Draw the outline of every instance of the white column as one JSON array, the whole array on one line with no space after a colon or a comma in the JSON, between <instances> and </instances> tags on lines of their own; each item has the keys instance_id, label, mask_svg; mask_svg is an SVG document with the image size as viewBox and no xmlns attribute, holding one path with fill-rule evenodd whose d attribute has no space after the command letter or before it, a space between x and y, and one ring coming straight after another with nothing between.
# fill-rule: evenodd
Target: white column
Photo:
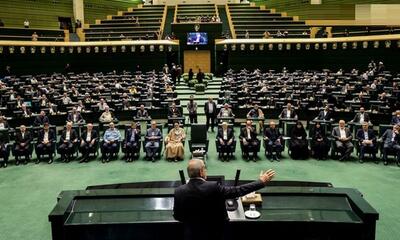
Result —
<instances>
[{"instance_id":1,"label":"white column","mask_svg":"<svg viewBox=\"0 0 400 240\"><path fill-rule=\"evenodd\" d=\"M73 8L74 16L75 20L80 20L83 26L84 22L84 0L73 0Z\"/></svg>"}]
</instances>

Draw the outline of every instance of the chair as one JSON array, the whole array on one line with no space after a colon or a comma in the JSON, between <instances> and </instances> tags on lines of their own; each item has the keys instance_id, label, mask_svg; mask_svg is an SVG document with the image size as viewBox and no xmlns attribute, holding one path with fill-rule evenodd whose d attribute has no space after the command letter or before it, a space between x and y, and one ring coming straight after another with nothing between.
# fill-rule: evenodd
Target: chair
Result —
<instances>
[{"instance_id":1,"label":"chair","mask_svg":"<svg viewBox=\"0 0 400 240\"><path fill-rule=\"evenodd\" d=\"M161 155L162 151L164 142L163 137L164 136L160 136L162 137L160 139L160 144L159 148L157 152L157 156L155 157L160 158L162 154ZM157 125L158 130L159 128L161 132L161 135L164 135L163 134L163 125L159 123ZM142 145L143 145L143 150L146 155L146 149L145 147L148 141L145 139L147 138L145 138ZM148 124L147 127L147 129L151 127L151 124ZM146 132L144 135L146 136Z\"/></svg>"},{"instance_id":2,"label":"chair","mask_svg":"<svg viewBox=\"0 0 400 240\"><path fill-rule=\"evenodd\" d=\"M110 159L107 159L106 156L107 153L105 149L104 148L104 144L105 142L103 138L104 134L103 132L101 139L100 144L100 148L102 156L102 162L108 161L112 158L117 158L118 156L119 150L121 146L121 141L118 141L116 149L112 152L108 153L110 154ZM108 124L106 124L102 126L108 128ZM115 128L118 129L118 125L115 125ZM103 131L105 132L106 130Z\"/></svg>"},{"instance_id":3,"label":"chair","mask_svg":"<svg viewBox=\"0 0 400 240\"><path fill-rule=\"evenodd\" d=\"M229 155L233 156L236 150L236 144L237 142L235 138L233 138L233 140L229 150L228 155ZM215 140L216 150L219 155L220 155L221 151L221 146L219 141L217 137ZM229 125L228 128L231 128L233 132L234 130L233 125ZM221 129L221 126L218 126L217 132L219 132L219 129Z\"/></svg>"},{"instance_id":4,"label":"chair","mask_svg":"<svg viewBox=\"0 0 400 240\"><path fill-rule=\"evenodd\" d=\"M77 142L73 144L73 147L71 156L74 156L76 153L76 157L78 157L79 153L78 149L79 145L80 133L80 129L79 125L73 125L72 128L76 133L78 137L77 138L78 141ZM61 155L60 150L59 148L61 144L62 146L62 142L58 141L56 144L57 153ZM64 130L66 129L64 126Z\"/></svg>"},{"instance_id":5,"label":"chair","mask_svg":"<svg viewBox=\"0 0 400 240\"><path fill-rule=\"evenodd\" d=\"M190 152L193 153L193 151L202 149L206 151L204 152L207 153L208 152L208 148L209 142L207 134L207 128L205 124L192 124L191 127L191 139L188 141L189 145Z\"/></svg>"},{"instance_id":6,"label":"chair","mask_svg":"<svg viewBox=\"0 0 400 240\"><path fill-rule=\"evenodd\" d=\"M124 139L121 148L122 152L125 154L124 157L124 159L128 160L128 154L126 146L127 141L127 137L128 131L131 127L130 124L126 124L125 127L124 135ZM133 157L136 159L138 159L140 155L141 141L141 139L138 139L137 142L137 149L134 153L133 151ZM141 133L140 129L141 127L139 123L137 126L136 124L136 128L139 132L139 136L141 136L140 133Z\"/></svg>"},{"instance_id":7,"label":"chair","mask_svg":"<svg viewBox=\"0 0 400 240\"><path fill-rule=\"evenodd\" d=\"M51 147L46 151L42 151L42 152L38 149L38 145L41 144L37 141L35 145L35 151L38 158L38 160L45 156L46 154L51 161L55 156L56 154L56 143L57 137L56 126L50 126L50 129L54 131L55 137L55 139L54 140L49 143L51 143ZM37 161L37 162L38 163L40 161ZM50 161L48 162L51 163Z\"/></svg>"}]
</instances>

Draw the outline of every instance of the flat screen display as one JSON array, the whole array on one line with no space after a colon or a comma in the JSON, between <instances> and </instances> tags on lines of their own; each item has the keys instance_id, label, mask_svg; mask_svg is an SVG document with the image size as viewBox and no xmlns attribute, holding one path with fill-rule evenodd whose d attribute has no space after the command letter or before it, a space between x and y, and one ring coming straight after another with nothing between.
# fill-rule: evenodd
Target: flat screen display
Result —
<instances>
[{"instance_id":1,"label":"flat screen display","mask_svg":"<svg viewBox=\"0 0 400 240\"><path fill-rule=\"evenodd\" d=\"M188 32L187 35L187 45L207 45L208 43L208 36L206 32Z\"/></svg>"}]
</instances>

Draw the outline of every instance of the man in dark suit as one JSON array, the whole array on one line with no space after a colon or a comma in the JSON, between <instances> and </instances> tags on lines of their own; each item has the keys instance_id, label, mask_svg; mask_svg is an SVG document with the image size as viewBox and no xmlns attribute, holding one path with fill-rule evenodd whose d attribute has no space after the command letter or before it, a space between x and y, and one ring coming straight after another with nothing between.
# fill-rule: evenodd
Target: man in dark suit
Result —
<instances>
[{"instance_id":1,"label":"man in dark suit","mask_svg":"<svg viewBox=\"0 0 400 240\"><path fill-rule=\"evenodd\" d=\"M398 110L394 113L396 114L392 117L391 124L391 125L395 125L400 124L400 110Z\"/></svg>"},{"instance_id":2,"label":"man in dark suit","mask_svg":"<svg viewBox=\"0 0 400 240\"><path fill-rule=\"evenodd\" d=\"M397 156L396 162L399 167L400 165L400 125L395 125L394 124L393 129L387 129L383 135L382 135L381 139L384 145L383 148L383 160L385 165L389 164L388 163L388 159L387 157L388 151L395 151Z\"/></svg>"},{"instance_id":3,"label":"man in dark suit","mask_svg":"<svg viewBox=\"0 0 400 240\"><path fill-rule=\"evenodd\" d=\"M268 155L267 157L278 161L281 157L281 153L283 150L283 141L282 136L274 121L270 121L269 128L264 129L264 138L266 150L268 151ZM273 152L277 153L274 156Z\"/></svg>"},{"instance_id":4,"label":"man in dark suit","mask_svg":"<svg viewBox=\"0 0 400 240\"><path fill-rule=\"evenodd\" d=\"M148 112L145 108L143 104L142 104L137 112L136 117L137 118L148 118L149 116Z\"/></svg>"},{"instance_id":5,"label":"man in dark suit","mask_svg":"<svg viewBox=\"0 0 400 240\"><path fill-rule=\"evenodd\" d=\"M64 162L70 162L71 158L72 158L73 152L75 145L78 141L78 136L76 132L72 127L72 122L68 122L66 125L66 129L62 132L60 139L58 150L61 155L61 161Z\"/></svg>"},{"instance_id":6,"label":"man in dark suit","mask_svg":"<svg viewBox=\"0 0 400 240\"><path fill-rule=\"evenodd\" d=\"M248 160L250 159L249 152L253 152L252 159L254 161L256 161L257 157L257 152L259 148L260 141L258 140L257 135L255 128L252 127L252 123L251 119L246 121L246 126L241 129L241 132L239 137L242 145L243 151L245 156Z\"/></svg>"},{"instance_id":7,"label":"man in dark suit","mask_svg":"<svg viewBox=\"0 0 400 240\"><path fill-rule=\"evenodd\" d=\"M232 145L234 141L234 135L233 130L232 128L228 128L228 126L227 122L223 122L222 124L222 128L219 129L217 135L217 139L218 143L217 146L219 149L219 158L221 158L223 162L225 160L229 161L228 156L232 156L233 152L232 151Z\"/></svg>"},{"instance_id":8,"label":"man in dark suit","mask_svg":"<svg viewBox=\"0 0 400 240\"><path fill-rule=\"evenodd\" d=\"M349 129L350 128L345 127L345 123L344 119L339 121L339 126L334 128L332 132L332 136L335 140L335 142L337 149L341 152L341 156L340 161L344 161L344 160L348 159L353 151L354 147L351 141L352 139L352 135Z\"/></svg>"},{"instance_id":9,"label":"man in dark suit","mask_svg":"<svg viewBox=\"0 0 400 240\"><path fill-rule=\"evenodd\" d=\"M179 109L177 108L175 103L172 103L172 105L169 109L168 113L168 117L181 117L181 113Z\"/></svg>"},{"instance_id":10,"label":"man in dark suit","mask_svg":"<svg viewBox=\"0 0 400 240\"><path fill-rule=\"evenodd\" d=\"M216 104L210 96L204 106L204 110L206 117L206 121L207 131L209 127L211 124L211 128L212 132L214 132L215 118L217 114L217 108Z\"/></svg>"},{"instance_id":11,"label":"man in dark suit","mask_svg":"<svg viewBox=\"0 0 400 240\"><path fill-rule=\"evenodd\" d=\"M199 84L203 83L204 77L205 79L205 75L201 70L200 68L197 74L196 73L196 78Z\"/></svg>"},{"instance_id":12,"label":"man in dark suit","mask_svg":"<svg viewBox=\"0 0 400 240\"><path fill-rule=\"evenodd\" d=\"M92 123L88 123L87 125L87 129L82 133L81 138L80 146L80 150L82 154L82 159L80 163L84 162L88 162L89 154L89 153L94 151L98 142L98 138L99 136L97 131L93 129L93 125Z\"/></svg>"},{"instance_id":13,"label":"man in dark suit","mask_svg":"<svg viewBox=\"0 0 400 240\"><path fill-rule=\"evenodd\" d=\"M174 211L173 215L175 219L183 223L184 229L184 240L220 240L224 238L224 231L225 225L229 220L225 204L225 200L242 196L262 188L274 177L275 172L270 169L260 175L258 180L241 186L229 187L221 185L216 182L206 182L207 176L205 165L202 160L190 160L187 169L190 179L188 183L175 189L174 200Z\"/></svg>"},{"instance_id":14,"label":"man in dark suit","mask_svg":"<svg viewBox=\"0 0 400 240\"><path fill-rule=\"evenodd\" d=\"M21 156L25 156L24 163L25 165L29 160L30 162L29 150L32 138L32 136L30 132L26 130L26 126L25 125L21 125L20 127L20 131L16 134L15 145L15 150L14 148L15 154L15 164L19 166L19 157Z\"/></svg>"},{"instance_id":15,"label":"man in dark suit","mask_svg":"<svg viewBox=\"0 0 400 240\"><path fill-rule=\"evenodd\" d=\"M316 117L316 121L317 120L332 121L333 119L333 113L327 104L324 108L324 110L320 111L319 115Z\"/></svg>"},{"instance_id":16,"label":"man in dark suit","mask_svg":"<svg viewBox=\"0 0 400 240\"><path fill-rule=\"evenodd\" d=\"M140 137L139 132L136 127L137 127L136 123L132 123L131 126L131 128L127 130L126 141L125 139L126 155L126 161L128 162L132 162L134 157L135 157L138 152L139 147L139 143Z\"/></svg>"},{"instance_id":17,"label":"man in dark suit","mask_svg":"<svg viewBox=\"0 0 400 240\"><path fill-rule=\"evenodd\" d=\"M370 119L368 113L366 113L364 107L361 107L360 110L360 112L356 114L351 122L354 123L358 123L363 124L361 123L366 122L370 123Z\"/></svg>"},{"instance_id":18,"label":"man in dark suit","mask_svg":"<svg viewBox=\"0 0 400 240\"><path fill-rule=\"evenodd\" d=\"M376 161L376 151L377 153L376 137L374 131L371 129L369 129L369 124L365 121L362 125L362 129L358 129L356 136L359 142L360 150L359 162L363 164L364 158L364 154L367 153L371 153L373 156L374 161Z\"/></svg>"},{"instance_id":19,"label":"man in dark suit","mask_svg":"<svg viewBox=\"0 0 400 240\"><path fill-rule=\"evenodd\" d=\"M41 126L45 124L45 123L49 123L49 119L46 115L44 111L41 111L39 115L35 118L34 122L34 126Z\"/></svg>"},{"instance_id":20,"label":"man in dark suit","mask_svg":"<svg viewBox=\"0 0 400 240\"><path fill-rule=\"evenodd\" d=\"M8 129L1 129L0 132L0 168L2 167L6 168L8 163L9 151L8 145L10 144L10 139Z\"/></svg>"},{"instance_id":21,"label":"man in dark suit","mask_svg":"<svg viewBox=\"0 0 400 240\"><path fill-rule=\"evenodd\" d=\"M52 147L54 143L56 140L56 136L54 131L49 127L49 123L44 123L44 126L42 130L40 130L38 139L38 143L36 149L37 159L36 164L38 164L41 160L41 155L49 153L52 153ZM50 155L48 163L50 164L53 162L53 158L52 154L48 154Z\"/></svg>"},{"instance_id":22,"label":"man in dark suit","mask_svg":"<svg viewBox=\"0 0 400 240\"><path fill-rule=\"evenodd\" d=\"M292 107L292 106L289 102L287 105L287 108L282 110L282 111L279 116L279 118L284 119L292 119L297 120L298 118L297 114L296 113Z\"/></svg>"},{"instance_id":23,"label":"man in dark suit","mask_svg":"<svg viewBox=\"0 0 400 240\"><path fill-rule=\"evenodd\" d=\"M71 122L75 124L82 123L84 123L84 120L81 114L80 115L80 111L79 113L75 107L74 107L70 113L68 114L67 119L68 122Z\"/></svg>"}]
</instances>

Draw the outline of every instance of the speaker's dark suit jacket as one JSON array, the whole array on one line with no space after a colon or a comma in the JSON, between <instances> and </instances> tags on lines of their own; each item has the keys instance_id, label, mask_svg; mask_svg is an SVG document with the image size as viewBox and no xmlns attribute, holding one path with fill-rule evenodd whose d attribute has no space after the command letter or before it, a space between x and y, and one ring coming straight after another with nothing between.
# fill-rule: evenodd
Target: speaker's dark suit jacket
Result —
<instances>
[{"instance_id":1,"label":"speaker's dark suit jacket","mask_svg":"<svg viewBox=\"0 0 400 240\"><path fill-rule=\"evenodd\" d=\"M91 140L96 139L97 142L98 140L98 134L96 130L92 129L91 134ZM87 136L87 130L85 130L81 135L81 140L84 140L82 141L86 142Z\"/></svg>"},{"instance_id":2,"label":"speaker's dark suit jacket","mask_svg":"<svg viewBox=\"0 0 400 240\"><path fill-rule=\"evenodd\" d=\"M184 224L184 240L219 240L223 238L224 227L228 219L225 204L225 200L227 199L239 197L264 187L264 183L257 181L235 187L229 187L221 185L216 182L208 182L202 179L192 179L186 184L175 189L174 204L174 218Z\"/></svg>"},{"instance_id":3,"label":"speaker's dark suit jacket","mask_svg":"<svg viewBox=\"0 0 400 240\"><path fill-rule=\"evenodd\" d=\"M332 111L328 111L325 116L324 114L324 110L322 110L319 114L317 118L319 120L323 120L328 121L332 119L333 117L333 113Z\"/></svg>"},{"instance_id":4,"label":"speaker's dark suit jacket","mask_svg":"<svg viewBox=\"0 0 400 240\"><path fill-rule=\"evenodd\" d=\"M16 138L15 142L18 144L25 143L26 145L30 143L32 139L32 136L29 131L25 131L24 138L22 138L22 134L23 133L19 132L16 134Z\"/></svg>"},{"instance_id":5,"label":"speaker's dark suit jacket","mask_svg":"<svg viewBox=\"0 0 400 240\"><path fill-rule=\"evenodd\" d=\"M227 128L227 141L228 141L233 138L234 138L233 130L231 128ZM218 131L217 138L218 140L221 139L223 140L223 130L221 127Z\"/></svg>"}]
</instances>

